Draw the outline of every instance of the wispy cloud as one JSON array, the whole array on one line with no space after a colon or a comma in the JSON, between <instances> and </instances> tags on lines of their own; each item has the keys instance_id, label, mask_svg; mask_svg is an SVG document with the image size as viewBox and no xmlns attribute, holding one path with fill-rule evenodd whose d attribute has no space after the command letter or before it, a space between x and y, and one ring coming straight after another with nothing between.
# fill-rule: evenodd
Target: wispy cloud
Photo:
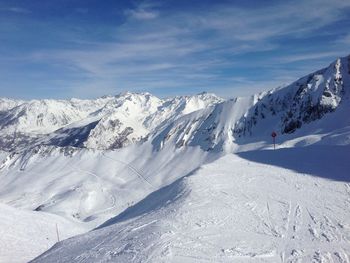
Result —
<instances>
[{"instance_id":1,"label":"wispy cloud","mask_svg":"<svg viewBox=\"0 0 350 263\"><path fill-rule=\"evenodd\" d=\"M139 20L147 20L156 18L158 15L158 13L153 11L149 11L142 9L139 9L135 10L127 10L126 9L125 14L131 18L133 18Z\"/></svg>"},{"instance_id":2,"label":"wispy cloud","mask_svg":"<svg viewBox=\"0 0 350 263\"><path fill-rule=\"evenodd\" d=\"M144 1L146 2L141 2L136 8L132 9L126 9L124 12L124 13L129 19L144 20L148 20L157 18L159 16L159 12L154 9L154 8L159 6L158 4Z\"/></svg>"},{"instance_id":3,"label":"wispy cloud","mask_svg":"<svg viewBox=\"0 0 350 263\"><path fill-rule=\"evenodd\" d=\"M292 54L286 55L275 59L279 62L282 63L289 63L303 61L308 61L322 59L326 58L330 59L334 59L338 57L340 55L347 55L345 54L341 54L341 52L337 51L332 51L328 52L319 52Z\"/></svg>"},{"instance_id":4,"label":"wispy cloud","mask_svg":"<svg viewBox=\"0 0 350 263\"><path fill-rule=\"evenodd\" d=\"M254 9L234 6L229 4L217 4L205 9L173 11L165 11L160 4L149 2L143 2L133 8L124 11L125 19L124 23L115 28L109 41L98 41L90 42L79 39L69 39L82 44L77 48L60 47L53 49L40 49L27 56L27 61L41 62L72 70L76 75L84 76L85 80L77 81L70 87L78 93L82 90L93 95L101 90L108 91L114 88L131 90L148 89L154 90L167 89L186 87L209 89L230 95L246 95L247 91L261 90L262 87L271 88L275 85L282 84L300 75L300 70L290 71L282 77L276 73L276 68L289 63L295 63L336 57L343 51L336 48L336 41L311 48L300 47L296 44L301 40L319 36L323 28L346 18L350 5L350 1L333 0L331 5L327 0L315 0L284 1L277 4L258 7ZM242 68L255 68L260 66L264 68L266 76L258 80L257 76L242 72ZM241 81L233 75L241 75ZM348 37L341 41L349 43ZM95 87L105 87L97 91ZM261 55L266 53L269 59Z\"/></svg>"},{"instance_id":5,"label":"wispy cloud","mask_svg":"<svg viewBox=\"0 0 350 263\"><path fill-rule=\"evenodd\" d=\"M11 7L6 7L0 8L0 12L8 12L20 14L27 14L31 13L31 11L27 9L19 7L14 7L15 6Z\"/></svg>"},{"instance_id":6,"label":"wispy cloud","mask_svg":"<svg viewBox=\"0 0 350 263\"><path fill-rule=\"evenodd\" d=\"M336 41L337 44L344 45L350 45L350 33L346 34L345 36L343 36Z\"/></svg>"}]
</instances>

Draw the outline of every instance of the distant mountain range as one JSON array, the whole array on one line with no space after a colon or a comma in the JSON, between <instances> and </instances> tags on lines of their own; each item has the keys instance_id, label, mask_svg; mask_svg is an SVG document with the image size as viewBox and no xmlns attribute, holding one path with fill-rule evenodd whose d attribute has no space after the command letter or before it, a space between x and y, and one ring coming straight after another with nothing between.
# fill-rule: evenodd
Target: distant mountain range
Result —
<instances>
[{"instance_id":1,"label":"distant mountain range","mask_svg":"<svg viewBox=\"0 0 350 263\"><path fill-rule=\"evenodd\" d=\"M116 96L107 96L93 100L35 100L27 101L7 99L0 99L0 148L6 151L20 151L29 147L41 145L47 145L63 147L70 146L81 148L98 149L102 150L122 148L134 143L141 143L153 138L155 146L159 149L172 138L178 147L186 145L199 145L206 150L231 145L248 138L265 136L274 130L280 134L291 134L305 125L320 119L324 116L333 112L342 105L344 101L349 99L350 88L349 65L350 57L345 57L336 60L327 67L306 76L285 87L271 90L245 98L237 98L229 100L225 100L213 94L206 93L190 96L182 96L166 99L160 99L148 93L123 93Z\"/></svg>"}]
</instances>

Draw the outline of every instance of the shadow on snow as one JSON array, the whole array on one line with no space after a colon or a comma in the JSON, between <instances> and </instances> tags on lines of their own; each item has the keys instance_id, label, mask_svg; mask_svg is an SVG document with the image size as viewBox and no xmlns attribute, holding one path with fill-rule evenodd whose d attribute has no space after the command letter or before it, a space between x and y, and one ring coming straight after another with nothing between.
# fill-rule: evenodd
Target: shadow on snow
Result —
<instances>
[{"instance_id":1,"label":"shadow on snow","mask_svg":"<svg viewBox=\"0 0 350 263\"><path fill-rule=\"evenodd\" d=\"M268 150L250 151L238 153L237 155L247 160L280 167L293 170L299 173L312 175L332 180L350 182L350 145L343 146L327 145L313 145L311 146L303 147L287 148L272 150Z\"/></svg>"},{"instance_id":2,"label":"shadow on snow","mask_svg":"<svg viewBox=\"0 0 350 263\"><path fill-rule=\"evenodd\" d=\"M108 226L128 220L134 218L145 215L153 211L163 209L172 204L176 202L179 198L186 196L188 194L188 190L184 184L186 184L184 179L194 174L198 169L198 168L192 171L183 177L180 178L174 182L153 192L147 196L139 202L134 205L129 207L117 216L110 219L96 228L97 229L103 228Z\"/></svg>"}]
</instances>

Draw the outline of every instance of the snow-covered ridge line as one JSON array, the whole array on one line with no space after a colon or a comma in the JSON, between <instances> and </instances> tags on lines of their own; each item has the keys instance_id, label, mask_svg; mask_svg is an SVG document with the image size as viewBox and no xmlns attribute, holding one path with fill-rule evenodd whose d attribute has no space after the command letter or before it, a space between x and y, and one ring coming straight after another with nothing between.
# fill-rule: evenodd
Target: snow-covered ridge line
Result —
<instances>
[{"instance_id":1,"label":"snow-covered ridge line","mask_svg":"<svg viewBox=\"0 0 350 263\"><path fill-rule=\"evenodd\" d=\"M37 145L52 145L60 147L69 146L102 150L123 148L132 144L144 142L148 140L156 140L152 143L159 149L168 141L174 141L178 147L187 146L200 146L205 150L232 151L236 144L244 144L248 139L257 141L259 136L267 137L273 130L280 134L291 134L335 111L350 100L350 56L338 59L325 68L310 74L285 87L260 93L247 98L237 98L229 100L224 100L213 94L205 93L189 96L181 96L165 99L161 99L148 93L135 93L127 92L114 96L107 96L94 100L46 100L18 101L0 98L0 149L11 151Z\"/></svg>"},{"instance_id":2,"label":"snow-covered ridge line","mask_svg":"<svg viewBox=\"0 0 350 263\"><path fill-rule=\"evenodd\" d=\"M5 99L0 99L0 128L3 132L0 136L0 148L7 150L18 150L22 145L31 146L39 144L45 144L59 146L69 146L99 149L117 149L141 140L159 125L173 120L178 117L223 101L224 100L213 94L203 93L191 96L179 96L167 99L160 99L148 93L133 93L128 92L113 96L107 96L94 100L80 100L76 99L66 100L42 100L20 101Z\"/></svg>"},{"instance_id":3,"label":"snow-covered ridge line","mask_svg":"<svg viewBox=\"0 0 350 263\"><path fill-rule=\"evenodd\" d=\"M229 100L216 104L210 109L205 109L182 117L171 123L160 132L153 133L153 142L157 149L161 149L163 145L167 143L174 144L178 147L189 146L198 146L207 151L217 151L232 152L240 145L270 140L271 131L277 132L280 141L307 134L314 134L342 128L350 124L346 112L349 108L350 100L350 57L346 57L337 60L325 68L308 75L283 88L275 89L245 98L238 98ZM329 115L338 120L338 125L328 123Z\"/></svg>"}]
</instances>

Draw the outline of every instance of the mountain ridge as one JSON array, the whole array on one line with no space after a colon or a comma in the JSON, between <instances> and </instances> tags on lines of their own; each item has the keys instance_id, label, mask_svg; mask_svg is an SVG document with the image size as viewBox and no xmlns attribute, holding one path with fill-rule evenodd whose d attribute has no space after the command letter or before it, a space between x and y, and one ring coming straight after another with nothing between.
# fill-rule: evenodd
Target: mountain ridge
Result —
<instances>
[{"instance_id":1,"label":"mountain ridge","mask_svg":"<svg viewBox=\"0 0 350 263\"><path fill-rule=\"evenodd\" d=\"M188 116L187 125L187 134L178 134L182 141L177 141L177 145L189 144L194 145L196 141L200 144L207 144L203 149L210 150L220 144L225 145L240 141L242 137L253 137L257 130L266 134L274 130L280 134L292 134L302 126L321 119L324 115L334 112L344 100L349 100L350 88L350 55L336 60L327 67L305 76L287 86L253 95L249 97L224 100L211 93L204 93L188 96L178 96L166 99L160 99L147 92L141 93L125 92L115 96L106 96L93 100L81 100L77 99L63 100L43 100L19 101L8 99L0 99L0 127L2 131L0 138L0 147L4 150L17 150L23 148L23 145L53 145L61 147L69 146L105 150L122 148L135 143L140 143L163 132L184 116ZM207 143L202 142L198 135L194 135L195 130L189 130L193 125L197 125ZM191 114L197 111L196 122L192 119ZM176 128L181 133L181 125Z\"/></svg>"}]
</instances>

